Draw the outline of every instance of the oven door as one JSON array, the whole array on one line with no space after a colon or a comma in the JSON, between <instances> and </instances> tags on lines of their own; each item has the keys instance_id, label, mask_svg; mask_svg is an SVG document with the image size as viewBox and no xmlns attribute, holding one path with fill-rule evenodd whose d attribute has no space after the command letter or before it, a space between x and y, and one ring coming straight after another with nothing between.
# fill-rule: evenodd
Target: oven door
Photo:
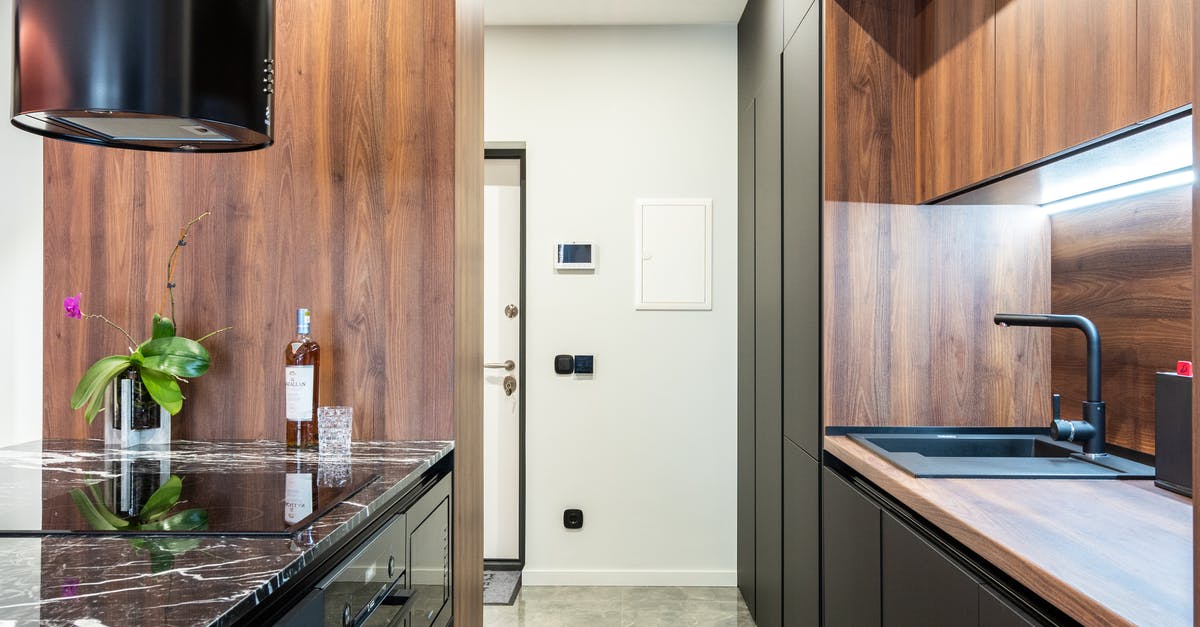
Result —
<instances>
[{"instance_id":1,"label":"oven door","mask_svg":"<svg viewBox=\"0 0 1200 627\"><path fill-rule=\"evenodd\" d=\"M410 600L411 610L408 615L407 627L429 627L449 624L452 611L449 606L452 595L451 584L451 492L452 476L446 476L407 511L409 524L407 576L412 596Z\"/></svg>"},{"instance_id":2,"label":"oven door","mask_svg":"<svg viewBox=\"0 0 1200 627\"><path fill-rule=\"evenodd\" d=\"M324 592L324 626L329 627L356 627L392 624L406 608L403 603L396 603L395 593L407 586L406 561L407 526L405 513L395 516L357 551L317 586Z\"/></svg>"}]
</instances>

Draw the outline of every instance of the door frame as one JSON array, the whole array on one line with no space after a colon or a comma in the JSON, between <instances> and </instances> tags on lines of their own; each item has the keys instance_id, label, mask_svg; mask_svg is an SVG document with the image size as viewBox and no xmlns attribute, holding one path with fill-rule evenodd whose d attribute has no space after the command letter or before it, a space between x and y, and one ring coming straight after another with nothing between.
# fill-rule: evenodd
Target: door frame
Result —
<instances>
[{"instance_id":1,"label":"door frame","mask_svg":"<svg viewBox=\"0 0 1200 627\"><path fill-rule=\"evenodd\" d=\"M519 291L518 318L520 339L518 357L523 381L519 383L520 396L518 400L519 444L519 544L518 559L484 559L484 570L505 571L520 571L524 569L526 554L526 396L525 386L530 370L526 364L526 242L526 151L524 142L486 142L485 147L485 162L489 159L517 159L519 163L520 195Z\"/></svg>"}]
</instances>

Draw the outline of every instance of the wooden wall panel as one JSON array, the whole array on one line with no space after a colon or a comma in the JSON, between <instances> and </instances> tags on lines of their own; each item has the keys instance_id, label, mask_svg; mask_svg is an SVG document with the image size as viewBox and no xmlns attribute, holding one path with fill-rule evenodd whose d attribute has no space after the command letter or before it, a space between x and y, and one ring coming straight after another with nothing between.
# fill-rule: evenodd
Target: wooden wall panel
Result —
<instances>
[{"instance_id":1,"label":"wooden wall panel","mask_svg":"<svg viewBox=\"0 0 1200 627\"><path fill-rule=\"evenodd\" d=\"M1191 272L1191 205L1189 188L1179 188L1052 216L1052 306L1055 313L1085 315L1097 325L1102 340L1102 394L1107 406L1107 440L1112 444L1154 454L1155 371L1174 371L1176 360L1191 360L1192 277ZM1052 391L1063 395L1063 416L1079 420L1086 381L1086 364L1083 337L1078 331L1054 330L1052 336Z\"/></svg>"},{"instance_id":2,"label":"wooden wall panel","mask_svg":"<svg viewBox=\"0 0 1200 627\"><path fill-rule=\"evenodd\" d=\"M85 311L103 312L144 337L163 290L166 259L181 223L207 209L214 214L196 227L177 274L177 315L181 333L193 337L227 323L235 329L208 342L214 360L211 372L187 385L178 436L196 440L283 437L282 350L294 332L294 307L310 306L314 313L314 335L322 346L321 403L354 405L357 439L452 438L455 329L455 3L451 0L423 2L280 0L277 6L276 145L260 152L229 155L184 155L129 152L48 141L45 146L45 436L54 437L100 436L98 424L89 429L67 403L75 382L91 360L122 349L120 339L97 323L80 324L61 315L61 298L83 290Z\"/></svg>"},{"instance_id":3,"label":"wooden wall panel","mask_svg":"<svg viewBox=\"0 0 1200 627\"><path fill-rule=\"evenodd\" d=\"M1050 241L1048 219L1037 208L922 206L827 202L823 219L824 415L825 425L906 426L1042 426L1048 419L1050 334L997 327L990 320L995 312L1037 312L1049 309Z\"/></svg>"},{"instance_id":4,"label":"wooden wall panel","mask_svg":"<svg viewBox=\"0 0 1200 627\"><path fill-rule=\"evenodd\" d=\"M918 61L920 70L916 84L917 152L919 156L918 192L921 200L927 200L984 180L996 173L993 139L995 131L995 0L928 0L917 15Z\"/></svg>"},{"instance_id":5,"label":"wooden wall panel","mask_svg":"<svg viewBox=\"0 0 1200 627\"><path fill-rule=\"evenodd\" d=\"M827 0L825 30L824 131L825 199L831 201L897 203L907 204L916 202L916 127L915 110L916 30L914 0Z\"/></svg>"},{"instance_id":6,"label":"wooden wall panel","mask_svg":"<svg viewBox=\"0 0 1200 627\"><path fill-rule=\"evenodd\" d=\"M1192 102L1192 77L1193 69L1191 0L1139 0L1137 7L1137 57L1139 118L1145 119Z\"/></svg>"},{"instance_id":7,"label":"wooden wall panel","mask_svg":"<svg viewBox=\"0 0 1200 627\"><path fill-rule=\"evenodd\" d=\"M454 369L453 410L455 450L453 600L454 624L471 627L482 625L483 597L483 385L483 203L484 179L483 74L484 33L483 0L456 0L454 111L455 116L454 331Z\"/></svg>"},{"instance_id":8,"label":"wooden wall panel","mask_svg":"<svg viewBox=\"0 0 1200 627\"><path fill-rule=\"evenodd\" d=\"M995 142L999 170L1004 171L1072 147L1128 125L1137 121L1137 30L1137 0L1000 0L996 14L997 132Z\"/></svg>"}]
</instances>

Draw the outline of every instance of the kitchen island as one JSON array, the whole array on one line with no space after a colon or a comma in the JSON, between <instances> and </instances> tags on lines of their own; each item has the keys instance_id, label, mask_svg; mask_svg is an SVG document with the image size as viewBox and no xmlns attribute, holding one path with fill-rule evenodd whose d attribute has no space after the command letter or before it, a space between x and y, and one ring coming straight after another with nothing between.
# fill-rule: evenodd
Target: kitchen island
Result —
<instances>
[{"instance_id":1,"label":"kitchen island","mask_svg":"<svg viewBox=\"0 0 1200 627\"><path fill-rule=\"evenodd\" d=\"M123 625L221 625L271 622L308 593L317 578L330 571L407 499L450 471L454 444L442 441L354 443L350 460L324 460L315 451L289 452L280 442L175 442L168 451L107 452L101 441L46 441L0 449L0 490L6 502L0 526L0 622ZM114 511L132 506L134 513L170 475L183 480L177 504L172 500L171 513L202 510L205 524L194 531L136 532L96 529L79 506L79 494Z\"/></svg>"}]
</instances>

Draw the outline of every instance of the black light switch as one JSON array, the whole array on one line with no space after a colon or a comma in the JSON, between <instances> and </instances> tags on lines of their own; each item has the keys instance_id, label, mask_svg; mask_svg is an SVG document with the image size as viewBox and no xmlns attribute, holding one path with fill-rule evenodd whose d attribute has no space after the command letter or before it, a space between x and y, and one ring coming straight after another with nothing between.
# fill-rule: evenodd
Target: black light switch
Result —
<instances>
[{"instance_id":1,"label":"black light switch","mask_svg":"<svg viewBox=\"0 0 1200 627\"><path fill-rule=\"evenodd\" d=\"M575 373L575 365L574 356L566 354L556 355L554 365L556 374L565 375Z\"/></svg>"},{"instance_id":2,"label":"black light switch","mask_svg":"<svg viewBox=\"0 0 1200 627\"><path fill-rule=\"evenodd\" d=\"M581 529L583 525L583 514L581 509L565 509L563 517L563 524L566 529Z\"/></svg>"}]
</instances>

